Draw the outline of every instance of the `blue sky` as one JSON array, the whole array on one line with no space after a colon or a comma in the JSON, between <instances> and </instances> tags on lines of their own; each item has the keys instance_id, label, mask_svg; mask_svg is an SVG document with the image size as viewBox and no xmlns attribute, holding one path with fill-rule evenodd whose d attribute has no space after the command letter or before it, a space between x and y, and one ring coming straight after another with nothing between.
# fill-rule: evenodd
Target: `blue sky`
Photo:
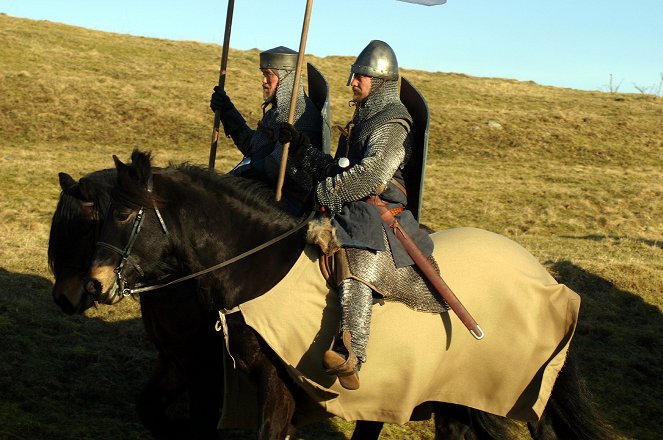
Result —
<instances>
[{"instance_id":1,"label":"blue sky","mask_svg":"<svg viewBox=\"0 0 663 440\"><path fill-rule=\"evenodd\" d=\"M448 0L446 5L428 7L391 0L318 0L313 2L306 52L317 56L340 55L357 55L371 39L382 39L395 49L401 67L434 71L461 73L482 77L512 78L560 87L608 91L612 74L612 88L622 92L640 93L638 88L656 92L661 86L663 71L663 0L635 0L630 2L611 0ZM12 16L46 20L113 32L176 40L191 40L222 45L227 5L227 1L186 0L0 0L0 11ZM298 49L306 0L235 0L234 16L230 47L238 49L266 49L280 45Z\"/></svg>"}]
</instances>

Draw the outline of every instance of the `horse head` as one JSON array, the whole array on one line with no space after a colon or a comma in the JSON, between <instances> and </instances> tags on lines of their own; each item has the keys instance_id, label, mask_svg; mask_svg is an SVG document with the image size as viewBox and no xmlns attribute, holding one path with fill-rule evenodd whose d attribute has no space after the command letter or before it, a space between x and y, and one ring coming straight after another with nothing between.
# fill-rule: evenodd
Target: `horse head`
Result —
<instances>
[{"instance_id":1,"label":"horse head","mask_svg":"<svg viewBox=\"0 0 663 440\"><path fill-rule=\"evenodd\" d=\"M158 208L162 203L152 191L153 179L150 154L135 150L132 155L132 164L126 165L113 155L117 173L117 180L111 195L111 202L101 229L85 286L86 293L99 302L106 304L114 304L132 293L132 288L142 281L155 281L142 279L147 272L158 279L166 277L172 273L172 266L166 263L165 253L169 246L169 239L164 221Z\"/></svg>"},{"instance_id":2,"label":"horse head","mask_svg":"<svg viewBox=\"0 0 663 440\"><path fill-rule=\"evenodd\" d=\"M110 190L115 179L115 170L101 170L87 175L76 181L68 173L59 173L59 180L61 191L57 206L52 218L48 249L49 266L55 278L51 296L66 314L81 313L93 305L93 301L85 292L83 288L84 280L94 249L101 222L110 199Z\"/></svg>"}]
</instances>

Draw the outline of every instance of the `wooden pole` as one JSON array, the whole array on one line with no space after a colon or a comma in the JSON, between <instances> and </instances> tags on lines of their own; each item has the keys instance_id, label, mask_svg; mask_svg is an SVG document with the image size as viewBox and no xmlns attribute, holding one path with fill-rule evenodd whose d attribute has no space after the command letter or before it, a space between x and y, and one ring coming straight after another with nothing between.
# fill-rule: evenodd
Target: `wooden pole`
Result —
<instances>
[{"instance_id":1,"label":"wooden pole","mask_svg":"<svg viewBox=\"0 0 663 440\"><path fill-rule=\"evenodd\" d=\"M228 0L225 30L220 69L218 86L224 91L225 86L225 81L230 37L232 24L234 5L234 0ZM214 170L219 134L219 130L221 123L221 118L220 111L216 109L212 134L209 161L209 165L208 167L210 171Z\"/></svg>"},{"instance_id":2,"label":"wooden pole","mask_svg":"<svg viewBox=\"0 0 663 440\"><path fill-rule=\"evenodd\" d=\"M313 0L307 0L307 2L302 30L296 68L295 77L289 111L288 122L293 125L297 101L305 50L309 24ZM283 145L283 151L281 161L280 168L276 190L276 201L280 201L282 197L282 189L284 181L289 149L289 142Z\"/></svg>"}]
</instances>

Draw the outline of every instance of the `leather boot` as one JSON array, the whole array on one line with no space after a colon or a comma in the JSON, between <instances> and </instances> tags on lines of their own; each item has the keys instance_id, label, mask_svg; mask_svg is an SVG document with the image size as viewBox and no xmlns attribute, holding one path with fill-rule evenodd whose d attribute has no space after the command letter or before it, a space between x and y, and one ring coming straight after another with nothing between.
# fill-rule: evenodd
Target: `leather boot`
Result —
<instances>
[{"instance_id":1,"label":"leather boot","mask_svg":"<svg viewBox=\"0 0 663 440\"><path fill-rule=\"evenodd\" d=\"M335 350L334 349L326 351L323 356L323 364L326 374L337 376L340 384L343 388L350 390L355 390L359 388L358 370L360 363L351 346L351 333L346 330L342 332L341 338L342 346ZM347 352L347 355L343 353L343 351Z\"/></svg>"}]
</instances>

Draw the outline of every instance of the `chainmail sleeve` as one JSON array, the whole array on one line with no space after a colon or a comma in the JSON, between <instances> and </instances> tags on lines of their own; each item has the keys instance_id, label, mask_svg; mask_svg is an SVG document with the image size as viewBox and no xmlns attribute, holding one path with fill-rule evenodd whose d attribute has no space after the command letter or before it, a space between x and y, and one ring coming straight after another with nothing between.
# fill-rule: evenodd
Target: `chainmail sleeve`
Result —
<instances>
[{"instance_id":1,"label":"chainmail sleeve","mask_svg":"<svg viewBox=\"0 0 663 440\"><path fill-rule=\"evenodd\" d=\"M407 128L403 124L391 122L383 125L375 129L369 137L365 154L361 162L351 167L340 174L327 178L319 183L316 188L317 199L320 204L327 207L334 212L340 212L343 204L361 199L377 193L385 186L405 160L407 141L409 141Z\"/></svg>"},{"instance_id":2,"label":"chainmail sleeve","mask_svg":"<svg viewBox=\"0 0 663 440\"><path fill-rule=\"evenodd\" d=\"M307 147L305 151L297 156L294 161L296 166L308 173L315 181L320 181L326 178L328 174L328 170L336 163L332 156L314 147Z\"/></svg>"}]
</instances>

